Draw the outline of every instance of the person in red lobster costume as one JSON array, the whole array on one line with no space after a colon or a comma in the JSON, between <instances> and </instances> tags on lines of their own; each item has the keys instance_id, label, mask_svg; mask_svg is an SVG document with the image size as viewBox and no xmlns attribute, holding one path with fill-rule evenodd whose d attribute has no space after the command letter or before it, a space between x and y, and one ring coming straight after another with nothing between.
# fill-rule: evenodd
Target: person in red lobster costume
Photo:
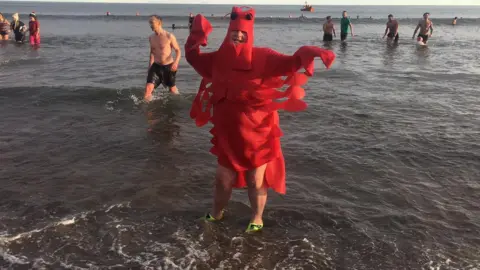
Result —
<instances>
[{"instance_id":1,"label":"person in red lobster costume","mask_svg":"<svg viewBox=\"0 0 480 270\"><path fill-rule=\"evenodd\" d=\"M306 109L307 105L302 99L305 93L302 87L313 74L315 57L320 57L327 68L331 67L336 55L331 51L312 46L302 46L292 56L281 54L269 48L253 47L255 10L248 7L233 7L230 16L230 23L226 37L217 51L205 53L200 52L200 46L206 46L208 36L213 28L206 18L199 14L194 19L191 31L185 46L186 60L202 77L200 87L191 109L190 115L198 127L210 122L214 125L210 132L213 136L211 153L218 157L213 209L204 218L209 221L220 220L223 216L223 211L231 197L232 189L247 187L253 213L246 232L257 231L263 228L262 217L267 198L267 189L270 188L281 194L286 193L285 174L285 165L280 143L282 132L279 127L279 116L276 110L299 111ZM302 68L306 69L304 73L296 73ZM287 98L282 102L276 101ZM285 86L286 90L280 90Z\"/></svg>"}]
</instances>

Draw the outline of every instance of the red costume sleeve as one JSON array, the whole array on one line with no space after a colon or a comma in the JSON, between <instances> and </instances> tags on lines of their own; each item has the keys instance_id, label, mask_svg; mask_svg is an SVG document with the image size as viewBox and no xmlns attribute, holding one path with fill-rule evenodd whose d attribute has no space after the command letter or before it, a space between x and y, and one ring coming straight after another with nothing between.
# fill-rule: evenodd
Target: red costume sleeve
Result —
<instances>
[{"instance_id":1,"label":"red costume sleeve","mask_svg":"<svg viewBox=\"0 0 480 270\"><path fill-rule=\"evenodd\" d=\"M200 46L207 46L207 36L211 33L212 29L211 25L206 18L199 14L195 17L190 34L185 45L185 56L187 61L202 77L207 78L211 78L212 76L213 59L216 52L204 53L200 52Z\"/></svg>"},{"instance_id":2,"label":"red costume sleeve","mask_svg":"<svg viewBox=\"0 0 480 270\"><path fill-rule=\"evenodd\" d=\"M265 70L264 76L269 77L284 76L296 72L303 67L305 69L307 76L312 76L314 67L313 62L315 57L320 57L327 68L330 68L334 61L335 55L332 51L326 50L313 46L303 46L296 51L294 55L291 56L280 53L272 49L267 48L263 49L265 54L267 54L266 62L266 67L271 68Z\"/></svg>"}]
</instances>

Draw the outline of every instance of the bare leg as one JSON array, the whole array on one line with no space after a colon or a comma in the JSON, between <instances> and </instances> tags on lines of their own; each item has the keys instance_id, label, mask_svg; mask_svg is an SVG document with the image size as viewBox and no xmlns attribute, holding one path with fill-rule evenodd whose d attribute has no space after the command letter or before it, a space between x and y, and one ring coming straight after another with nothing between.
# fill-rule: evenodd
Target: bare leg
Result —
<instances>
[{"instance_id":1,"label":"bare leg","mask_svg":"<svg viewBox=\"0 0 480 270\"><path fill-rule=\"evenodd\" d=\"M220 219L222 216L222 211L227 205L231 197L234 182L236 179L237 173L234 171L225 167L218 165L216 175L215 183L214 202L212 211L211 215L216 219Z\"/></svg>"},{"instance_id":2,"label":"bare leg","mask_svg":"<svg viewBox=\"0 0 480 270\"><path fill-rule=\"evenodd\" d=\"M144 98L146 102L150 102L152 99L152 95L154 88L154 84L150 83L147 83L145 89L145 93Z\"/></svg>"},{"instance_id":3,"label":"bare leg","mask_svg":"<svg viewBox=\"0 0 480 270\"><path fill-rule=\"evenodd\" d=\"M246 179L248 186L248 194L252 210L253 211L250 222L259 225L263 225L263 220L262 218L267 199L267 189L264 184L264 180L267 163L263 165L247 172Z\"/></svg>"}]
</instances>

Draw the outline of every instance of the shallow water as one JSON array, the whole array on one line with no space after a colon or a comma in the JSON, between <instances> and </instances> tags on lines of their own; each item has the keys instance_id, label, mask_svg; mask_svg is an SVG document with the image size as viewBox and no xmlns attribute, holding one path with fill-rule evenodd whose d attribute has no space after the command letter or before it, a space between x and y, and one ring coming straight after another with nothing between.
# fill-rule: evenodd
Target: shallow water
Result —
<instances>
[{"instance_id":1,"label":"shallow water","mask_svg":"<svg viewBox=\"0 0 480 270\"><path fill-rule=\"evenodd\" d=\"M205 269L478 269L480 265L480 183L480 94L478 90L480 37L476 18L455 27L439 22L427 49L417 49L410 38L414 29L414 20L402 19L399 46L388 46L382 39L385 21L381 20L361 20L355 23L356 36L344 46L337 41L327 46L321 40L321 21L273 20L261 19L256 26L255 45L272 47L284 53L293 53L298 47L306 44L329 47L337 53L336 63L326 72L317 60L317 71L306 87L308 110L298 113L281 113L281 125L285 135L282 141L287 165L287 196L270 193L266 213L266 230L258 235L244 235L250 211L245 190L236 190L223 223L212 225L195 221L210 207L215 160L209 153L209 127L198 129L187 115L201 79L182 58L177 81L182 96L170 96L163 90L156 91L157 100L148 106L141 103L148 59L148 24L144 18L69 17L59 14L40 17L43 43L39 51L9 43L0 48L0 225L0 268L15 269L120 269L124 268ZM217 48L225 34L226 21L213 18L214 31L209 39L209 50ZM187 29L173 31L182 47L187 37ZM183 24L183 17L171 17L164 24ZM89 5L92 12L101 9L96 5ZM68 14L68 6L56 7ZM46 7L39 5L34 8L38 13ZM148 119L154 132L147 132Z\"/></svg>"}]
</instances>

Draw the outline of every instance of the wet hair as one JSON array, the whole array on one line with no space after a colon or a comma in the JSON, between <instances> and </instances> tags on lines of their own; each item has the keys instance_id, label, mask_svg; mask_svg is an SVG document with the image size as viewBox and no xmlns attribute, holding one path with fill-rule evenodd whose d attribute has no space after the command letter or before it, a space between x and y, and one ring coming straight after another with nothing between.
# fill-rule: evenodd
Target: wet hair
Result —
<instances>
[{"instance_id":1,"label":"wet hair","mask_svg":"<svg viewBox=\"0 0 480 270\"><path fill-rule=\"evenodd\" d=\"M390 18L391 17L395 17L391 14L389 14L388 17Z\"/></svg>"},{"instance_id":2,"label":"wet hair","mask_svg":"<svg viewBox=\"0 0 480 270\"><path fill-rule=\"evenodd\" d=\"M430 14L429 12L425 12L423 15L423 16L427 15L431 15Z\"/></svg>"},{"instance_id":3,"label":"wet hair","mask_svg":"<svg viewBox=\"0 0 480 270\"><path fill-rule=\"evenodd\" d=\"M329 20L331 19L331 16L327 16L326 19Z\"/></svg>"},{"instance_id":4,"label":"wet hair","mask_svg":"<svg viewBox=\"0 0 480 270\"><path fill-rule=\"evenodd\" d=\"M163 21L161 17L157 15L152 15L149 20L150 23L154 23L152 22L156 21L160 23L160 25L163 25Z\"/></svg>"}]
</instances>

